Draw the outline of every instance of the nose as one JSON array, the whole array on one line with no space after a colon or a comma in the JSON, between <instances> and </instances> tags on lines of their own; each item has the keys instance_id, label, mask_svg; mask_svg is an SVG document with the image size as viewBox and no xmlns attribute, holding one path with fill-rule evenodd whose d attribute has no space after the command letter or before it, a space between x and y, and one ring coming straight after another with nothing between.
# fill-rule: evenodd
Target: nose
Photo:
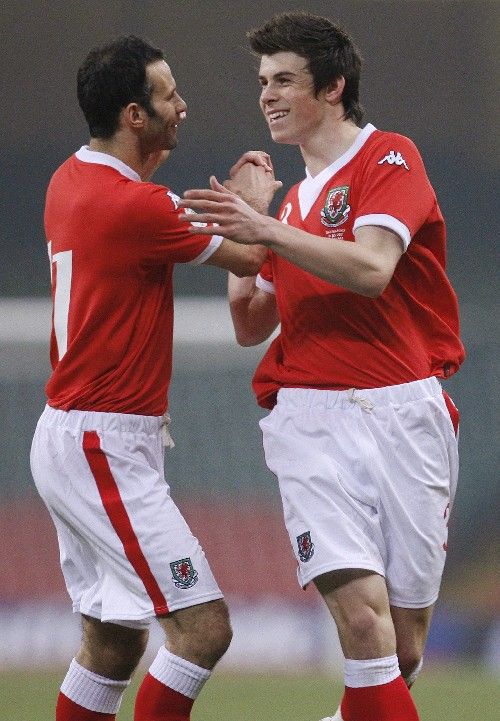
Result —
<instances>
[{"instance_id":1,"label":"nose","mask_svg":"<svg viewBox=\"0 0 500 721\"><path fill-rule=\"evenodd\" d=\"M187 106L186 102L182 99L182 97L178 95L177 103L176 112L181 115L185 115L187 110Z\"/></svg>"},{"instance_id":2,"label":"nose","mask_svg":"<svg viewBox=\"0 0 500 721\"><path fill-rule=\"evenodd\" d=\"M276 99L276 92L272 89L270 84L266 84L268 85L262 87L260 97L260 101L262 105L272 101L272 100Z\"/></svg>"}]
</instances>

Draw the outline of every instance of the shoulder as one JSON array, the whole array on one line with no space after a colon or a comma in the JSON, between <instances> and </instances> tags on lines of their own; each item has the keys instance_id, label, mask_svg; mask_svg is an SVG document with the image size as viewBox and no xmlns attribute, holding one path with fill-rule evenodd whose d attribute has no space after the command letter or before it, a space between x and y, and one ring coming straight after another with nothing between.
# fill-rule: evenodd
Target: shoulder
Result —
<instances>
[{"instance_id":1,"label":"shoulder","mask_svg":"<svg viewBox=\"0 0 500 721\"><path fill-rule=\"evenodd\" d=\"M413 140L406 136L395 132L376 130L371 136L366 146L366 159L375 160L378 165L400 165L404 166L409 164L409 160L414 161L422 162L420 153Z\"/></svg>"},{"instance_id":2,"label":"shoulder","mask_svg":"<svg viewBox=\"0 0 500 721\"><path fill-rule=\"evenodd\" d=\"M136 188L137 194L143 198L144 202L148 202L162 206L167 210L172 211L177 211L180 197L171 190L168 186L156 184L151 182L140 182L135 184Z\"/></svg>"},{"instance_id":3,"label":"shoulder","mask_svg":"<svg viewBox=\"0 0 500 721\"><path fill-rule=\"evenodd\" d=\"M52 175L49 184L54 184L59 180L66 177L68 174L75 166L78 162L75 154L73 154L59 165Z\"/></svg>"},{"instance_id":4,"label":"shoulder","mask_svg":"<svg viewBox=\"0 0 500 721\"><path fill-rule=\"evenodd\" d=\"M124 207L128 207L132 213L141 218L142 223L155 223L161 220L162 222L175 220L177 222L179 196L172 192L168 187L149 182L142 182L132 181L124 178L121 195L121 201Z\"/></svg>"}]
</instances>

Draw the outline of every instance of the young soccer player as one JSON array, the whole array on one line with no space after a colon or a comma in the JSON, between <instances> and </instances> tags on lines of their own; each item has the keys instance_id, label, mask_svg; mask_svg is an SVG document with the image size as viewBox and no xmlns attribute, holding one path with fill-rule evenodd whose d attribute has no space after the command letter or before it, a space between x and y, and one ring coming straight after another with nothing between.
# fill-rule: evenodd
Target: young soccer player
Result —
<instances>
[{"instance_id":1,"label":"young soccer player","mask_svg":"<svg viewBox=\"0 0 500 721\"><path fill-rule=\"evenodd\" d=\"M52 276L53 324L50 353L53 371L46 388L48 401L34 435L31 459L33 478L57 528L62 568L74 610L82 615L83 631L82 644L64 679L57 702L56 721L110 721L116 717L124 690L145 649L150 621L156 615L166 634L166 645L161 647L137 694L135 721L188 721L193 702L232 638L228 610L202 550L170 496L163 469L163 451L169 440L166 412L171 371L173 314L172 271L175 263L213 264L241 275L257 273L267 250L240 246L217 235L190 234L191 222L181 219L177 196L168 188L145 181L176 145L178 126L185 118L186 108L161 50L131 35L91 52L78 71L78 100L90 128L91 142L72 155L53 175L46 197L45 225ZM243 180L258 202L272 196L277 186L264 153L252 152L244 155Z\"/></svg>"},{"instance_id":2,"label":"young soccer player","mask_svg":"<svg viewBox=\"0 0 500 721\"><path fill-rule=\"evenodd\" d=\"M274 142L298 145L306 166L306 178L287 193L277 220L256 212L212 178L210 190L188 191L182 205L202 212L202 221L219 223L221 234L243 244L263 243L269 248L268 258L255 279L229 277L229 298L237 339L243 345L259 344L281 323L281 329L257 369L252 383L260 405L272 411L261 422L267 464L279 481L287 528L297 561L300 585L315 584L335 620L345 658L345 693L333 721L415 721L419 718L409 688L418 674L446 557L447 525L457 480L457 410L439 383L456 372L465 356L459 335L457 299L445 272L445 223L416 146L405 136L361 125L362 111L359 101L360 56L349 35L330 20L306 13L281 14L249 34L250 44L260 59L260 105Z\"/></svg>"}]
</instances>

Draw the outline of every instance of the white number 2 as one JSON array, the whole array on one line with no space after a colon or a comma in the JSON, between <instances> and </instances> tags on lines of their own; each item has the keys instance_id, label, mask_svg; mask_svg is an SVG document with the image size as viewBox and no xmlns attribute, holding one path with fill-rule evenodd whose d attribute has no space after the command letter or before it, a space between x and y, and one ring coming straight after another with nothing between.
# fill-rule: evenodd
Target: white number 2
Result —
<instances>
[{"instance_id":1,"label":"white number 2","mask_svg":"<svg viewBox=\"0 0 500 721\"><path fill-rule=\"evenodd\" d=\"M280 217L280 221L285 224L288 224L288 219L292 210L292 205L289 201L284 207Z\"/></svg>"},{"instance_id":2,"label":"white number 2","mask_svg":"<svg viewBox=\"0 0 500 721\"><path fill-rule=\"evenodd\" d=\"M56 253L52 256L52 249L50 241L48 244L48 251L50 263L51 280L53 276L52 264L56 263L56 275L54 299L54 315L53 320L59 360L61 360L67 350L68 330L68 323L72 275L72 251L64 251Z\"/></svg>"}]
</instances>

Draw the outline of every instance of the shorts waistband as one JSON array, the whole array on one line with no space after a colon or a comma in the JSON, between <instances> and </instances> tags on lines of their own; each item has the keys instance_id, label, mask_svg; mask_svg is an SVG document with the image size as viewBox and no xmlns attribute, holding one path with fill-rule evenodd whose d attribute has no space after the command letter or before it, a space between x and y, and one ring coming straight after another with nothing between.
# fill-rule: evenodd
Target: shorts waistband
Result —
<instances>
[{"instance_id":1,"label":"shorts waistband","mask_svg":"<svg viewBox=\"0 0 500 721\"><path fill-rule=\"evenodd\" d=\"M106 412L74 410L66 411L46 405L40 419L45 425L55 425L77 431L92 431L125 432L155 434L160 432L165 421L165 417L159 416L151 416Z\"/></svg>"},{"instance_id":2,"label":"shorts waistband","mask_svg":"<svg viewBox=\"0 0 500 721\"><path fill-rule=\"evenodd\" d=\"M281 388L278 393L278 404L284 404L291 407L341 408L357 404L369 411L372 407L392 404L396 405L431 397L439 397L442 393L441 385L436 377L431 377L424 379L397 385L366 389L349 389L340 391L303 388Z\"/></svg>"}]
</instances>

